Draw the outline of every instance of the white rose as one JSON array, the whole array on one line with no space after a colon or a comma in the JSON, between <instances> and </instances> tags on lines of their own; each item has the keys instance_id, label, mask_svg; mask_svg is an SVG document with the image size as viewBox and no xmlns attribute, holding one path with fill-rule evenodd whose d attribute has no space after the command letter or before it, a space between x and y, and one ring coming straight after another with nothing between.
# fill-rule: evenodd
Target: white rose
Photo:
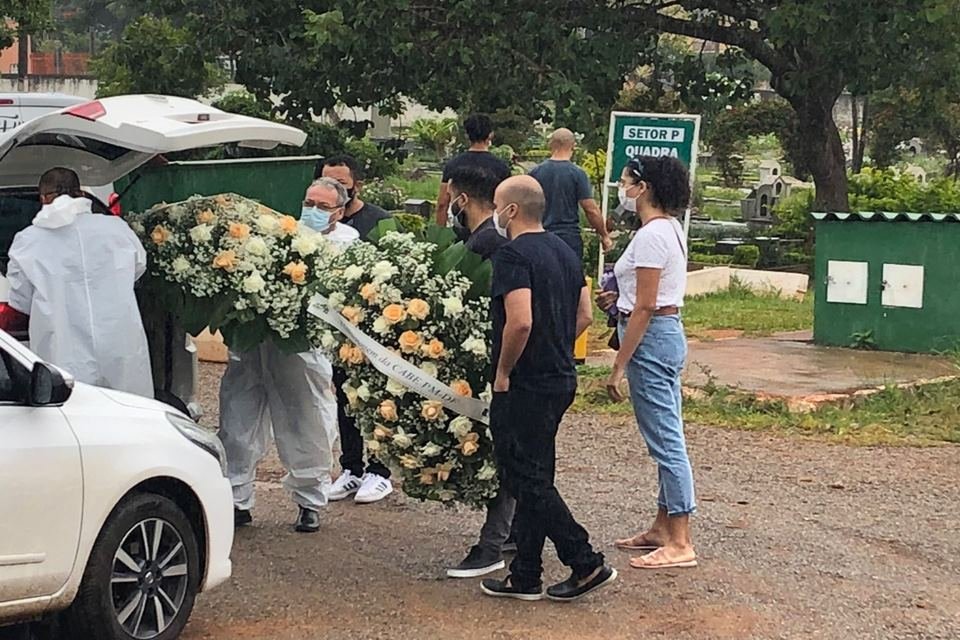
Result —
<instances>
[{"instance_id":1,"label":"white rose","mask_svg":"<svg viewBox=\"0 0 960 640\"><path fill-rule=\"evenodd\" d=\"M420 365L421 370L428 375L435 378L440 374L436 365L430 362L425 362Z\"/></svg>"},{"instance_id":2,"label":"white rose","mask_svg":"<svg viewBox=\"0 0 960 640\"><path fill-rule=\"evenodd\" d=\"M357 389L357 395L360 400L364 402L368 401L371 397L371 393L369 387L364 383L359 387Z\"/></svg>"},{"instance_id":3,"label":"white rose","mask_svg":"<svg viewBox=\"0 0 960 640\"><path fill-rule=\"evenodd\" d=\"M464 341L461 347L465 350L479 357L485 357L487 354L487 346L484 340L472 337Z\"/></svg>"},{"instance_id":4,"label":"white rose","mask_svg":"<svg viewBox=\"0 0 960 640\"><path fill-rule=\"evenodd\" d=\"M392 439L393 444L402 449L407 449L413 445L413 441L411 437L404 432L402 428L398 428L397 432Z\"/></svg>"},{"instance_id":5,"label":"white rose","mask_svg":"<svg viewBox=\"0 0 960 640\"><path fill-rule=\"evenodd\" d=\"M387 380L386 387L387 392L397 397L402 397L407 392L407 388L402 384L396 381L391 378Z\"/></svg>"},{"instance_id":6,"label":"white rose","mask_svg":"<svg viewBox=\"0 0 960 640\"><path fill-rule=\"evenodd\" d=\"M205 224L201 224L194 227L190 230L190 236L193 242L198 243L205 243L211 241L212 237L212 226Z\"/></svg>"},{"instance_id":7,"label":"white rose","mask_svg":"<svg viewBox=\"0 0 960 640\"><path fill-rule=\"evenodd\" d=\"M479 393L479 398L485 402L489 403L492 399L492 386L488 383L484 391L480 395Z\"/></svg>"},{"instance_id":8,"label":"white rose","mask_svg":"<svg viewBox=\"0 0 960 640\"><path fill-rule=\"evenodd\" d=\"M421 452L422 456L427 458L436 456L440 454L444 450L440 446L432 442L431 442L421 448Z\"/></svg>"},{"instance_id":9,"label":"white rose","mask_svg":"<svg viewBox=\"0 0 960 640\"><path fill-rule=\"evenodd\" d=\"M370 440L366 441L366 448L368 452L372 453L376 453L380 451L382 447L380 442L374 439L375 440Z\"/></svg>"},{"instance_id":10,"label":"white rose","mask_svg":"<svg viewBox=\"0 0 960 640\"><path fill-rule=\"evenodd\" d=\"M344 294L340 292L335 292L329 296L328 300L328 304L329 308L338 311L342 309L345 303L346 298Z\"/></svg>"},{"instance_id":11,"label":"white rose","mask_svg":"<svg viewBox=\"0 0 960 640\"><path fill-rule=\"evenodd\" d=\"M390 325L383 316L379 316L373 323L373 331L381 335L387 335L390 331Z\"/></svg>"},{"instance_id":12,"label":"white rose","mask_svg":"<svg viewBox=\"0 0 960 640\"><path fill-rule=\"evenodd\" d=\"M351 265L344 270L343 275L348 282L352 282L357 280L361 278L364 274L364 270L361 266L357 265Z\"/></svg>"},{"instance_id":13,"label":"white rose","mask_svg":"<svg viewBox=\"0 0 960 640\"><path fill-rule=\"evenodd\" d=\"M253 272L252 274L243 280L242 285L243 290L248 293L257 293L263 290L266 284L264 280L258 272Z\"/></svg>"},{"instance_id":14,"label":"white rose","mask_svg":"<svg viewBox=\"0 0 960 640\"><path fill-rule=\"evenodd\" d=\"M462 301L458 298L454 297L449 297L441 300L444 308L444 312L447 317L455 317L460 315L464 309Z\"/></svg>"},{"instance_id":15,"label":"white rose","mask_svg":"<svg viewBox=\"0 0 960 640\"><path fill-rule=\"evenodd\" d=\"M496 476L497 472L495 467L488 462L487 461L476 475L476 478L481 481L487 481L492 479Z\"/></svg>"},{"instance_id":16,"label":"white rose","mask_svg":"<svg viewBox=\"0 0 960 640\"><path fill-rule=\"evenodd\" d=\"M328 349L333 348L336 344L336 340L333 334L329 331L325 331L320 338L320 343L323 348Z\"/></svg>"},{"instance_id":17,"label":"white rose","mask_svg":"<svg viewBox=\"0 0 960 640\"><path fill-rule=\"evenodd\" d=\"M262 238L254 236L249 239L244 245L244 250L250 254L256 256L264 256L268 254L269 250L267 244Z\"/></svg>"},{"instance_id":18,"label":"white rose","mask_svg":"<svg viewBox=\"0 0 960 640\"><path fill-rule=\"evenodd\" d=\"M310 235L303 235L295 238L291 244L292 249L299 253L302 256L308 256L316 252L318 248L316 241Z\"/></svg>"},{"instance_id":19,"label":"white rose","mask_svg":"<svg viewBox=\"0 0 960 640\"><path fill-rule=\"evenodd\" d=\"M174 274L178 275L182 275L189 271L191 267L191 262L182 256L176 257L171 264Z\"/></svg>"},{"instance_id":20,"label":"white rose","mask_svg":"<svg viewBox=\"0 0 960 640\"><path fill-rule=\"evenodd\" d=\"M371 268L371 274L376 282L384 282L390 279L397 273L397 269L393 264L388 261L379 261Z\"/></svg>"},{"instance_id":21,"label":"white rose","mask_svg":"<svg viewBox=\"0 0 960 640\"><path fill-rule=\"evenodd\" d=\"M259 216L256 223L257 227L261 232L273 235L279 235L281 231L279 221L276 216L268 214L264 214Z\"/></svg>"},{"instance_id":22,"label":"white rose","mask_svg":"<svg viewBox=\"0 0 960 640\"><path fill-rule=\"evenodd\" d=\"M463 416L459 416L453 420L452 420L448 428L449 432L460 438L464 437L472 431L473 425L471 420Z\"/></svg>"},{"instance_id":23,"label":"white rose","mask_svg":"<svg viewBox=\"0 0 960 640\"><path fill-rule=\"evenodd\" d=\"M358 398L358 393L357 389L348 384L344 384L342 389L348 400L348 403L352 406L357 404Z\"/></svg>"}]
</instances>

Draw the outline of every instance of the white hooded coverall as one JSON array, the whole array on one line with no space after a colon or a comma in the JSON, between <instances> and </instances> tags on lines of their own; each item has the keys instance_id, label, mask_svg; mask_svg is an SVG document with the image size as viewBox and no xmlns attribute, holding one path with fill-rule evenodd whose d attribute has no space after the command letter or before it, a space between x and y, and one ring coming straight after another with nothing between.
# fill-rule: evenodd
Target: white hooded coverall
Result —
<instances>
[{"instance_id":1,"label":"white hooded coverall","mask_svg":"<svg viewBox=\"0 0 960 640\"><path fill-rule=\"evenodd\" d=\"M154 392L147 341L133 286L146 270L146 254L138 238L123 220L116 217L91 213L91 200L63 195L39 211L31 226L17 234L9 252L7 275L10 285L9 306L29 316L29 336L31 349L42 359L65 370L81 382L153 398Z\"/></svg>"},{"instance_id":2,"label":"white hooded coverall","mask_svg":"<svg viewBox=\"0 0 960 640\"><path fill-rule=\"evenodd\" d=\"M333 446L337 436L337 409L331 363L320 351L312 351L296 354L285 354L272 342L267 341L249 352L231 351L220 389L220 437L227 455L228 474L233 490L235 508L248 511L254 507L254 485L257 465L268 449L271 429L281 461L287 472L283 482L297 505L317 511L327 504L326 490L331 482ZM358 239L357 231L338 223L328 240L344 246Z\"/></svg>"}]
</instances>

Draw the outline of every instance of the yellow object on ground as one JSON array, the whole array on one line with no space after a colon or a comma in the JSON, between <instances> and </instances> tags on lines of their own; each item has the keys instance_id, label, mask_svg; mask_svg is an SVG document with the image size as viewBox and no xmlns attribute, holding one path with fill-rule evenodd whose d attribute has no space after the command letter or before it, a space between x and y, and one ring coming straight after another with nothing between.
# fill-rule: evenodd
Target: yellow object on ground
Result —
<instances>
[{"instance_id":1,"label":"yellow object on ground","mask_svg":"<svg viewBox=\"0 0 960 640\"><path fill-rule=\"evenodd\" d=\"M575 361L579 364L586 362L588 344L589 328L583 332L583 334L578 337L575 343L575 352L574 350ZM593 279L587 276L586 281L587 286L590 291L593 291Z\"/></svg>"}]
</instances>

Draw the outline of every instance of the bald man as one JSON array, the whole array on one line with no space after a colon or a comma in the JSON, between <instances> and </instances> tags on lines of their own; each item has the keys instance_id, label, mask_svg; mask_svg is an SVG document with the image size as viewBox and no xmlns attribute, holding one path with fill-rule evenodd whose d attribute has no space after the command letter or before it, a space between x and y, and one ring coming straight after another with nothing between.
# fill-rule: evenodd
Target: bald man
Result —
<instances>
[{"instance_id":1,"label":"bald man","mask_svg":"<svg viewBox=\"0 0 960 640\"><path fill-rule=\"evenodd\" d=\"M530 173L542 186L546 200L544 227L568 243L582 261L583 251L579 211L581 207L589 223L598 235L604 252L609 251L613 244L602 216L602 211L593 197L590 181L585 171L571 161L576 147L576 140L573 132L565 128L559 128L548 138L552 157L533 168Z\"/></svg>"},{"instance_id":2,"label":"bald man","mask_svg":"<svg viewBox=\"0 0 960 640\"><path fill-rule=\"evenodd\" d=\"M517 500L514 533L518 551L505 580L486 579L481 588L487 595L528 600L550 599L572 601L615 580L617 574L590 545L588 532L575 520L555 487L556 437L561 420L574 399L578 382L573 355L574 341L591 323L591 302L579 259L564 241L542 227L546 199L539 183L529 175L506 179L498 188L494 197L496 229L511 240L493 256L492 300L494 381L490 423L502 486ZM553 541L560 560L573 571L570 578L543 591L542 579L542 550L547 537Z\"/></svg>"}]
</instances>

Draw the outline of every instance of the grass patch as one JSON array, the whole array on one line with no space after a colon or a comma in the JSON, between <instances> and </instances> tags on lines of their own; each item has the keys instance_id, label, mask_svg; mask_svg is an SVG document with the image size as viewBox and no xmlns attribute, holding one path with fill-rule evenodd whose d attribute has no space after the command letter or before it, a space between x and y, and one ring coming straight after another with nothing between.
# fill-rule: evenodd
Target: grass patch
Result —
<instances>
[{"instance_id":1,"label":"grass patch","mask_svg":"<svg viewBox=\"0 0 960 640\"><path fill-rule=\"evenodd\" d=\"M740 221L742 217L742 210L739 204L733 205L728 205L710 202L703 205L700 210L702 214L707 216L713 220L728 221Z\"/></svg>"},{"instance_id":2,"label":"grass patch","mask_svg":"<svg viewBox=\"0 0 960 640\"><path fill-rule=\"evenodd\" d=\"M744 198L744 194L742 190L737 188L732 188L709 185L704 187L703 195L707 198L712 198L727 201L739 207L740 201Z\"/></svg>"},{"instance_id":3,"label":"grass patch","mask_svg":"<svg viewBox=\"0 0 960 640\"><path fill-rule=\"evenodd\" d=\"M750 336L763 336L781 332L796 331L813 328L813 297L810 293L801 301L782 299L775 293L756 293L734 281L728 290L687 299L683 312L683 320L689 337L708 338L710 330L739 330Z\"/></svg>"},{"instance_id":4,"label":"grass patch","mask_svg":"<svg viewBox=\"0 0 960 640\"><path fill-rule=\"evenodd\" d=\"M387 184L400 189L406 198L411 199L421 199L428 200L435 203L441 182L439 174L428 174L424 179L412 181L398 176L391 177L386 180Z\"/></svg>"},{"instance_id":5,"label":"grass patch","mask_svg":"<svg viewBox=\"0 0 960 640\"><path fill-rule=\"evenodd\" d=\"M840 442L859 446L892 445L922 446L949 443L960 444L960 379L908 389L889 387L871 396L854 400L844 405L823 406L810 413L790 413L782 400L763 400L742 392L708 383L700 396L684 400L684 419L692 424L753 431L768 431ZM581 367L580 386L573 411L605 415L629 416L633 414L632 406L627 402L617 404L610 401L603 386L610 371L608 367Z\"/></svg>"}]
</instances>

